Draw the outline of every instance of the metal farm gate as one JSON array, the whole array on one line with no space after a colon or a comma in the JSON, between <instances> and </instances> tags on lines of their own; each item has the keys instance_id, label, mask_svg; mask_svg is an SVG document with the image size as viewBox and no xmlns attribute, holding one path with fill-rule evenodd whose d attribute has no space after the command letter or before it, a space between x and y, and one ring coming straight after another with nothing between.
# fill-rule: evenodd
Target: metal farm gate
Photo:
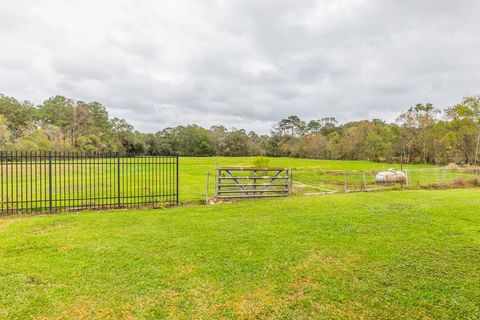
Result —
<instances>
[{"instance_id":1,"label":"metal farm gate","mask_svg":"<svg viewBox=\"0 0 480 320\"><path fill-rule=\"evenodd\" d=\"M230 168L217 168L215 171L215 179L214 194L216 199L245 198L283 197L293 194L292 193L292 169L284 168L253 168L234 167Z\"/></svg>"},{"instance_id":2,"label":"metal farm gate","mask_svg":"<svg viewBox=\"0 0 480 320\"><path fill-rule=\"evenodd\" d=\"M0 152L0 215L21 212L50 212L89 209L122 208L133 207L156 207L178 205L178 156L149 156L131 157L114 154L59 152Z\"/></svg>"}]
</instances>

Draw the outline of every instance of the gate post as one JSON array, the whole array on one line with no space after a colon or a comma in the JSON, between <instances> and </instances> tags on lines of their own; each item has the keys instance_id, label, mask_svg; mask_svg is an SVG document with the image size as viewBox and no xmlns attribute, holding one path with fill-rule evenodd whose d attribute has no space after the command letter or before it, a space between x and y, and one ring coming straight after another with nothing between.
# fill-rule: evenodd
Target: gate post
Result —
<instances>
[{"instance_id":1,"label":"gate post","mask_svg":"<svg viewBox=\"0 0 480 320\"><path fill-rule=\"evenodd\" d=\"M293 195L293 168L290 168L289 172L290 184L289 182L290 195Z\"/></svg>"},{"instance_id":2,"label":"gate post","mask_svg":"<svg viewBox=\"0 0 480 320\"><path fill-rule=\"evenodd\" d=\"M215 202L217 200L218 188L217 184L218 184L217 178L219 174L218 171L217 167L215 164L214 173L214 198Z\"/></svg>"}]
</instances>

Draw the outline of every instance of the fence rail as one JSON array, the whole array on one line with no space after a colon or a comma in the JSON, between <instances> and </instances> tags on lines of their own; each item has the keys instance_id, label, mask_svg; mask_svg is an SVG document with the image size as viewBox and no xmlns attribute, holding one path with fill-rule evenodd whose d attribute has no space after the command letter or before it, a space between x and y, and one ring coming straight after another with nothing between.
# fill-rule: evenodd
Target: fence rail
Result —
<instances>
[{"instance_id":1,"label":"fence rail","mask_svg":"<svg viewBox=\"0 0 480 320\"><path fill-rule=\"evenodd\" d=\"M21 212L48 212L93 209L138 207L156 207L174 205L178 204L178 156L153 156L129 157L113 154L59 152L0 152L0 191L1 199L0 214L7 214Z\"/></svg>"}]
</instances>

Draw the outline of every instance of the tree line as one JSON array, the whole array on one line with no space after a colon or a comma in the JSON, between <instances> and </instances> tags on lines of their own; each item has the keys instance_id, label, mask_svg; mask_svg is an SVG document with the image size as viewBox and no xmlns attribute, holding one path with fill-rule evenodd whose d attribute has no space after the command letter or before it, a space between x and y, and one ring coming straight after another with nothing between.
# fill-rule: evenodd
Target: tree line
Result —
<instances>
[{"instance_id":1,"label":"tree line","mask_svg":"<svg viewBox=\"0 0 480 320\"><path fill-rule=\"evenodd\" d=\"M420 163L443 164L451 162L470 164L476 163L480 136L480 96L465 97L455 105L441 110L429 103L416 105L403 112L392 124L378 119L356 121L340 124L332 117L306 121L293 115L279 121L270 129L270 133L260 135L252 131L215 125L207 129L194 124L165 128L155 133L142 133L135 130L126 120L115 118L111 119L103 105L97 102L78 101L61 96L51 97L39 105L0 94L0 150L25 151L50 151L117 152L129 155L169 155L178 153L182 156L254 156L295 157L344 160L399 161L406 163Z\"/></svg>"}]
</instances>

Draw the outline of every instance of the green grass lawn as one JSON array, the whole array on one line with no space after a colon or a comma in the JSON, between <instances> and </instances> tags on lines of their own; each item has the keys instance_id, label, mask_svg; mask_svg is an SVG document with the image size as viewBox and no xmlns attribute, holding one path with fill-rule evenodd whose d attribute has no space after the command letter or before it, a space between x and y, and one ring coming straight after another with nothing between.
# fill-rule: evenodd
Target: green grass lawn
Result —
<instances>
[{"instance_id":1,"label":"green grass lawn","mask_svg":"<svg viewBox=\"0 0 480 320\"><path fill-rule=\"evenodd\" d=\"M423 190L362 193L247 201L209 206L190 206L161 210L90 212L44 216L19 216L0 219L0 318L9 319L54 318L76 319L107 318L140 318L201 319L230 318L330 319L334 318L401 319L478 319L480 314L480 189L458 189L454 190ZM208 170L211 165L204 162L197 164L199 172Z\"/></svg>"}]
</instances>

